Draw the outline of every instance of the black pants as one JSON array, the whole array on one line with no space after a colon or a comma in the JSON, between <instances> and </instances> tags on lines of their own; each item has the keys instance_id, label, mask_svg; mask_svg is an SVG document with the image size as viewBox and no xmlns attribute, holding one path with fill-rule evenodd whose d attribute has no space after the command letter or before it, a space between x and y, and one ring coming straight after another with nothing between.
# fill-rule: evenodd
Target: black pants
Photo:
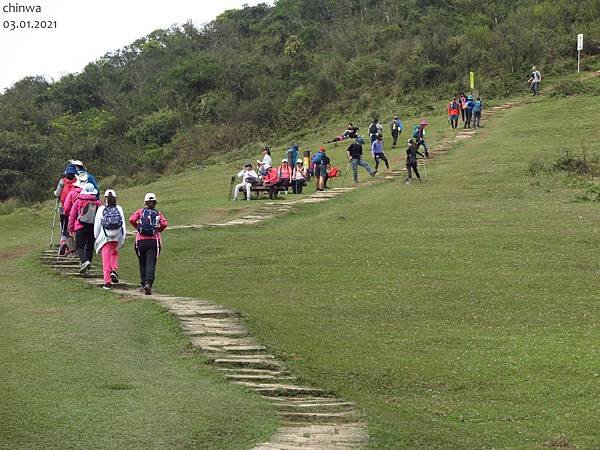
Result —
<instances>
[{"instance_id":1,"label":"black pants","mask_svg":"<svg viewBox=\"0 0 600 450\"><path fill-rule=\"evenodd\" d=\"M268 195L269 199L271 199L276 198L278 193L278 189L280 185L280 182L276 182L278 183L270 184L265 184L265 188L266 186L268 189Z\"/></svg>"},{"instance_id":2,"label":"black pants","mask_svg":"<svg viewBox=\"0 0 600 450\"><path fill-rule=\"evenodd\" d=\"M420 139L416 142L416 150L418 150L420 146L423 146L425 150L425 154L426 158L429 154L428 151L428 147L424 140Z\"/></svg>"},{"instance_id":3,"label":"black pants","mask_svg":"<svg viewBox=\"0 0 600 450\"><path fill-rule=\"evenodd\" d=\"M399 132L397 131L392 131L391 134L393 139L392 146L395 147L396 147L397 143L398 135L399 137Z\"/></svg>"},{"instance_id":4,"label":"black pants","mask_svg":"<svg viewBox=\"0 0 600 450\"><path fill-rule=\"evenodd\" d=\"M481 111L477 112L474 112L473 124L473 128L478 128L480 127Z\"/></svg>"},{"instance_id":5,"label":"black pants","mask_svg":"<svg viewBox=\"0 0 600 450\"><path fill-rule=\"evenodd\" d=\"M375 156L375 169L377 172L378 168L380 159L381 160L383 160L387 169L389 169L389 164L387 159L384 153L375 153L374 158Z\"/></svg>"},{"instance_id":6,"label":"black pants","mask_svg":"<svg viewBox=\"0 0 600 450\"><path fill-rule=\"evenodd\" d=\"M465 122L465 109L462 108L462 104L461 106L461 110L460 108L461 113L462 121Z\"/></svg>"},{"instance_id":7,"label":"black pants","mask_svg":"<svg viewBox=\"0 0 600 450\"><path fill-rule=\"evenodd\" d=\"M63 214L60 214L61 232L61 238L63 237L67 237L68 235L68 230L67 232L68 226L68 216Z\"/></svg>"},{"instance_id":8,"label":"black pants","mask_svg":"<svg viewBox=\"0 0 600 450\"><path fill-rule=\"evenodd\" d=\"M141 286L144 286L147 282L152 288L155 278L155 274L157 259L159 251L159 242L155 239L144 239L142 240L138 240L135 244L136 252L138 256Z\"/></svg>"},{"instance_id":9,"label":"black pants","mask_svg":"<svg viewBox=\"0 0 600 450\"><path fill-rule=\"evenodd\" d=\"M406 167L408 172L408 178L411 179L412 177L411 169L413 171L414 171L416 177L420 180L420 175L417 168L417 162L415 161L411 161L406 163Z\"/></svg>"},{"instance_id":10,"label":"black pants","mask_svg":"<svg viewBox=\"0 0 600 450\"><path fill-rule=\"evenodd\" d=\"M472 111L473 110L466 110L465 115L465 121L464 128L469 128L471 127Z\"/></svg>"},{"instance_id":11,"label":"black pants","mask_svg":"<svg viewBox=\"0 0 600 450\"><path fill-rule=\"evenodd\" d=\"M301 194L303 189L304 184L305 186L305 181L303 180L292 180L292 190L294 194Z\"/></svg>"},{"instance_id":12,"label":"black pants","mask_svg":"<svg viewBox=\"0 0 600 450\"><path fill-rule=\"evenodd\" d=\"M95 243L93 224L84 224L82 228L76 231L75 241L76 245L76 251L81 263L83 263L86 261L92 261L94 250L94 241Z\"/></svg>"}]
</instances>

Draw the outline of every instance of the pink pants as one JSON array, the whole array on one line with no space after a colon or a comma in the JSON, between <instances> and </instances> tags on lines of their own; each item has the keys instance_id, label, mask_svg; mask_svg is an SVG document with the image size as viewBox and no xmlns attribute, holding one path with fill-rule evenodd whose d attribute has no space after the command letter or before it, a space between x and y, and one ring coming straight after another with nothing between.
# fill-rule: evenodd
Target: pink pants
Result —
<instances>
[{"instance_id":1,"label":"pink pants","mask_svg":"<svg viewBox=\"0 0 600 450\"><path fill-rule=\"evenodd\" d=\"M101 251L103 267L103 273L104 283L111 283L111 277L110 275L112 270L118 271L118 242L114 241L111 241L106 243L102 246Z\"/></svg>"}]
</instances>

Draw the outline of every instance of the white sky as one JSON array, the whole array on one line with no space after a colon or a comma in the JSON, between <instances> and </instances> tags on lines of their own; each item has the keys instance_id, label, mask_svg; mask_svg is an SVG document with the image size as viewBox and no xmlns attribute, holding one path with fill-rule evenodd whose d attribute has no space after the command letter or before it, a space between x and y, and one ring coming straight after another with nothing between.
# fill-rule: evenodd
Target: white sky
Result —
<instances>
[{"instance_id":1,"label":"white sky","mask_svg":"<svg viewBox=\"0 0 600 450\"><path fill-rule=\"evenodd\" d=\"M25 76L42 75L55 80L67 73L80 72L86 64L95 60L107 53L123 47L159 28L167 28L174 24L182 24L191 19L196 27L209 22L225 10L241 8L243 4L254 5L261 3L273 4L273 1L263 0L0 0L0 93ZM36 20L57 21L57 28L44 30L22 29L11 31L4 28L4 23L11 20L32 22ZM2 9L9 5L41 5L42 13L7 13Z\"/></svg>"}]
</instances>

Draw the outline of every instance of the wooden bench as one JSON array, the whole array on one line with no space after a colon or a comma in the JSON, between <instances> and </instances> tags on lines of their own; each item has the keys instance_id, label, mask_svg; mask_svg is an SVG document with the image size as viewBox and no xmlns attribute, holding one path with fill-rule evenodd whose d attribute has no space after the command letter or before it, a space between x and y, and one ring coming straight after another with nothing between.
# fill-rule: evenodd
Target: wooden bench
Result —
<instances>
[{"instance_id":1,"label":"wooden bench","mask_svg":"<svg viewBox=\"0 0 600 450\"><path fill-rule=\"evenodd\" d=\"M253 196L255 192L256 194L255 199L258 199L261 193L264 193L268 195L269 189L271 189L262 185L253 185L251 188L251 196ZM280 193L287 193L289 188L287 189L286 189L282 186L278 186L276 194L277 195ZM247 189L244 188L240 189L240 194L243 195L243 198L246 199L246 190Z\"/></svg>"}]
</instances>

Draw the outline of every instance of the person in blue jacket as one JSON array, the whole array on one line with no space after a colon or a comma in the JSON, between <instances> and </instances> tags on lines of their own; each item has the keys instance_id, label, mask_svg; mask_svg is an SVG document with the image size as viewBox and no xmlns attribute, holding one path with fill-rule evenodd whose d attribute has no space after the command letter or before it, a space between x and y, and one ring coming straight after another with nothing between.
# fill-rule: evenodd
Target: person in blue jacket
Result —
<instances>
[{"instance_id":1,"label":"person in blue jacket","mask_svg":"<svg viewBox=\"0 0 600 450\"><path fill-rule=\"evenodd\" d=\"M473 110L473 128L480 128L480 122L483 106L483 104L481 100L481 97L477 97L477 101L474 101Z\"/></svg>"},{"instance_id":2,"label":"person in blue jacket","mask_svg":"<svg viewBox=\"0 0 600 450\"><path fill-rule=\"evenodd\" d=\"M471 123L473 112L474 103L472 95L469 95L466 102L464 106L465 114L465 119L464 128L471 128Z\"/></svg>"},{"instance_id":3,"label":"person in blue jacket","mask_svg":"<svg viewBox=\"0 0 600 450\"><path fill-rule=\"evenodd\" d=\"M77 172L77 177L81 183L91 183L94 187L98 193L100 192L99 185L93 174L88 171L80 160L69 160L69 164L75 165ZM99 198L99 194L97 194L97 198Z\"/></svg>"}]
</instances>

